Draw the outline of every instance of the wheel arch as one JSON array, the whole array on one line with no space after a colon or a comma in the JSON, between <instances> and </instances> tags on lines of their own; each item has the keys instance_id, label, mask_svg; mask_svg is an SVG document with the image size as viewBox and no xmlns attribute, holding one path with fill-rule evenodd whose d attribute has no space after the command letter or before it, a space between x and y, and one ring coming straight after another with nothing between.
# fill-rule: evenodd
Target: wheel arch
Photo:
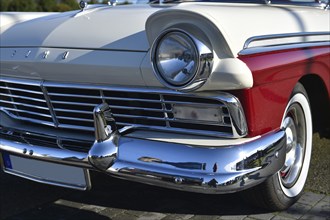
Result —
<instances>
[{"instance_id":1,"label":"wheel arch","mask_svg":"<svg viewBox=\"0 0 330 220\"><path fill-rule=\"evenodd\" d=\"M313 123L313 128L314 132L319 132L321 136L325 135L330 136L330 113L329 115L330 108L330 104L329 95L325 83L321 77L315 74L309 74L302 77L299 81L304 87L308 95L309 100L311 107Z\"/></svg>"}]
</instances>

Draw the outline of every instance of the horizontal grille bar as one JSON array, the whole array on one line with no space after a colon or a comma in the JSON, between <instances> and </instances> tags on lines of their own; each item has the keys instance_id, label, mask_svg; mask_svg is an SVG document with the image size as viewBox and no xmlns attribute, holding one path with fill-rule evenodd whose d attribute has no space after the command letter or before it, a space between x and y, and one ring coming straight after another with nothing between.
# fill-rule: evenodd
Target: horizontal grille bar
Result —
<instances>
[{"instance_id":1,"label":"horizontal grille bar","mask_svg":"<svg viewBox=\"0 0 330 220\"><path fill-rule=\"evenodd\" d=\"M89 122L93 122L93 120L92 119L88 119L73 117L69 117L57 116L57 117L60 121L61 119L68 120L76 121Z\"/></svg>"},{"instance_id":2,"label":"horizontal grille bar","mask_svg":"<svg viewBox=\"0 0 330 220\"><path fill-rule=\"evenodd\" d=\"M49 119L50 120L42 120L30 117L19 116L19 117L16 115L12 114L12 112L7 112L9 111L5 109L1 107L0 106L0 110L5 112L6 113L7 113L12 117L16 119L17 119L21 120L35 123L43 125L52 126L55 124Z\"/></svg>"},{"instance_id":3,"label":"horizontal grille bar","mask_svg":"<svg viewBox=\"0 0 330 220\"><path fill-rule=\"evenodd\" d=\"M1 109L18 119L33 121L37 123L45 124L60 128L93 131L93 109L98 105L104 102L108 103L119 128L126 126L132 126L137 128L150 129L217 136L231 137L233 135L231 118L229 112L225 103L216 98L201 97L182 93L159 90L128 89L115 87L92 87L84 85L70 85L38 82L32 82L26 81L22 82L8 79L0 81L0 92L1 96L0 103ZM174 107L187 106L188 109L199 108L213 108L220 113L219 120L207 121L200 117L195 119L193 117L188 119L177 118L173 109Z\"/></svg>"},{"instance_id":4,"label":"horizontal grille bar","mask_svg":"<svg viewBox=\"0 0 330 220\"><path fill-rule=\"evenodd\" d=\"M0 89L5 89L13 91L17 91L26 93L35 94L43 95L43 94L42 92L30 90L17 88L12 87L8 87L0 86Z\"/></svg>"},{"instance_id":5,"label":"horizontal grille bar","mask_svg":"<svg viewBox=\"0 0 330 220\"><path fill-rule=\"evenodd\" d=\"M118 117L128 118L139 119L154 120L160 121L164 121L167 119L165 118L154 117L140 116L133 115L117 114L113 114L113 115L115 118Z\"/></svg>"},{"instance_id":6,"label":"horizontal grille bar","mask_svg":"<svg viewBox=\"0 0 330 220\"><path fill-rule=\"evenodd\" d=\"M72 97L77 98L84 98L95 99L99 99L102 97L98 96L84 95L72 94L68 94L52 93L48 93L49 96L56 97L67 97L74 98Z\"/></svg>"},{"instance_id":7,"label":"horizontal grille bar","mask_svg":"<svg viewBox=\"0 0 330 220\"><path fill-rule=\"evenodd\" d=\"M47 107L39 106L32 105L28 104L22 103L11 101L0 100L0 102L14 105L19 106L23 106L31 108L41 109L44 110L48 110L48 109Z\"/></svg>"},{"instance_id":8,"label":"horizontal grille bar","mask_svg":"<svg viewBox=\"0 0 330 220\"><path fill-rule=\"evenodd\" d=\"M48 136L40 134L34 133L27 133L20 131L12 130L8 130L5 128L1 128L0 131L0 137L3 138L17 141L18 142L25 143L30 145L34 145L45 146L52 148L58 148L70 150L74 151L85 152L87 153L90 148L93 144L93 142L91 141L83 141L74 139L70 139L62 137L54 136Z\"/></svg>"},{"instance_id":9,"label":"horizontal grille bar","mask_svg":"<svg viewBox=\"0 0 330 220\"><path fill-rule=\"evenodd\" d=\"M94 127L90 126L75 125L73 124L62 124L58 125L58 128L71 129L77 130L92 131L90 132L94 131Z\"/></svg>"},{"instance_id":10,"label":"horizontal grille bar","mask_svg":"<svg viewBox=\"0 0 330 220\"><path fill-rule=\"evenodd\" d=\"M4 96L12 98L16 98L28 100L33 101L46 103L47 102L43 99L39 99L25 96L19 95L21 96L10 94L0 93L0 96Z\"/></svg>"},{"instance_id":11,"label":"horizontal grille bar","mask_svg":"<svg viewBox=\"0 0 330 220\"><path fill-rule=\"evenodd\" d=\"M90 111L86 111L78 110L67 109L55 108L53 109L57 112L64 112L73 113L78 114L76 113L87 114L91 115L94 114Z\"/></svg>"},{"instance_id":12,"label":"horizontal grille bar","mask_svg":"<svg viewBox=\"0 0 330 220\"><path fill-rule=\"evenodd\" d=\"M160 100L149 100L145 99L133 98L115 97L113 97L105 96L104 99L113 100L128 101L143 102L156 103L160 103Z\"/></svg>"},{"instance_id":13,"label":"horizontal grille bar","mask_svg":"<svg viewBox=\"0 0 330 220\"><path fill-rule=\"evenodd\" d=\"M134 107L134 110L150 111L157 112L168 112L168 113L172 111L164 109L147 108L139 107ZM133 108L131 107L123 106L109 105L111 109L124 109L128 110Z\"/></svg>"},{"instance_id":14,"label":"horizontal grille bar","mask_svg":"<svg viewBox=\"0 0 330 220\"><path fill-rule=\"evenodd\" d=\"M86 106L90 106L94 107L97 105L88 103L76 102L60 101L52 101L53 104L62 104L71 105Z\"/></svg>"},{"instance_id":15,"label":"horizontal grille bar","mask_svg":"<svg viewBox=\"0 0 330 220\"><path fill-rule=\"evenodd\" d=\"M2 109L12 111L20 113L25 113L27 114L39 116L47 118L51 118L51 115L43 114L31 111L23 110L14 108L10 108L6 107L8 108L4 108Z\"/></svg>"}]
</instances>

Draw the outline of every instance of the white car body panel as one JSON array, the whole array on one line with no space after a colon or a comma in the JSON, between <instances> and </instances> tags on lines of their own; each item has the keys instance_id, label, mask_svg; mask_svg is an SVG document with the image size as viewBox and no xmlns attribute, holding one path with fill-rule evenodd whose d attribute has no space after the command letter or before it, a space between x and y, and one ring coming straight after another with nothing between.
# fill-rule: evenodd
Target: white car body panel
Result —
<instances>
[{"instance_id":1,"label":"white car body panel","mask_svg":"<svg viewBox=\"0 0 330 220\"><path fill-rule=\"evenodd\" d=\"M167 26L173 26L181 22L180 14L185 15L187 12L195 14L196 20L190 23L199 22L198 19L207 19L211 22L216 25L228 44L231 52L234 57L241 51L246 40L253 36L286 33L304 32L325 31L330 31L330 12L322 9L306 7L291 6L248 4L211 3L185 3L169 9L160 11L152 15L152 21L149 20L153 29L148 34L150 44ZM221 51L216 51L224 48L214 48L220 58ZM166 20L161 17L167 13ZM220 37L209 39L216 41ZM173 16L168 15L173 12ZM169 21L169 17L174 20Z\"/></svg>"},{"instance_id":2,"label":"white car body panel","mask_svg":"<svg viewBox=\"0 0 330 220\"><path fill-rule=\"evenodd\" d=\"M0 56L2 73L2 76L51 81L60 82L91 83L96 84L119 85L125 85L144 86L145 84L140 73L139 67L142 59L146 56L144 52L111 51L97 50L75 49L45 48L35 48L29 47L23 48L2 48ZM66 59L62 59L66 51L70 51ZM45 51L50 51L47 58L43 58ZM13 51L17 51L13 58ZM25 56L31 51L28 57Z\"/></svg>"},{"instance_id":3,"label":"white car body panel","mask_svg":"<svg viewBox=\"0 0 330 220\"><path fill-rule=\"evenodd\" d=\"M18 23L25 21L30 20L41 17L46 16L48 16L52 14L56 14L58 13L50 12L4 12L0 13L0 24L1 30L0 28L0 33L4 32L5 30Z\"/></svg>"},{"instance_id":4,"label":"white car body panel","mask_svg":"<svg viewBox=\"0 0 330 220\"><path fill-rule=\"evenodd\" d=\"M46 47L77 48L112 50L147 51L149 47L144 31L146 18L156 10L149 7L146 11L144 6L140 11L138 6L118 7L115 8L101 7L98 9L91 9L92 13L86 13L79 16L76 15L83 12L77 11L67 12L49 16L22 23L12 27L10 31L2 34L2 46L14 46L33 47L37 46ZM31 30L37 27L39 34L36 36ZM97 32L97 38L95 35Z\"/></svg>"},{"instance_id":5,"label":"white car body panel","mask_svg":"<svg viewBox=\"0 0 330 220\"><path fill-rule=\"evenodd\" d=\"M184 3L176 6L168 7L154 7L142 5L109 7L102 7L97 10L93 8L91 13L87 13L80 16L75 16L79 11L56 14L36 19L32 22L25 22L23 27L19 24L8 33L4 32L2 38L1 46L44 46L76 48L81 48L121 50L138 50L147 51L150 45L145 42L144 35L146 19L152 14L153 19L157 18L158 14L166 13L167 14L171 13L178 14L186 12L196 14L201 18L205 18L213 22L222 33L230 47L231 52L235 57L242 48L244 43L249 37L269 34L322 31L329 31L330 22L329 19L329 11L314 8L291 6L275 6L247 4L210 3ZM174 25L181 22L181 20L172 21L159 19L153 26L154 30L148 32L149 40L149 44L169 25ZM28 31L37 26L40 32L39 39L36 39L34 34ZM30 18L44 15L44 13L32 13ZM308 18L318 16L318 20ZM91 21L98 24L97 26L91 24ZM47 20L47 26L42 24ZM96 30L98 34L97 39L95 36ZM29 17L25 12L25 19ZM168 24L163 26L164 22Z\"/></svg>"},{"instance_id":6,"label":"white car body panel","mask_svg":"<svg viewBox=\"0 0 330 220\"><path fill-rule=\"evenodd\" d=\"M149 49L157 36L167 29L179 27L191 32L212 45L215 56L212 74L207 82L198 90L218 90L220 84L222 90L249 88L253 86L253 77L248 67L242 62L236 58L244 43L249 37L268 34L321 31L319 30L329 31L329 11L324 11L320 9L304 7L288 7L248 4L210 3L184 3L178 5L164 6L134 5L130 6L102 7L50 15L16 24L5 30L1 35L1 56L1 63L4 75L53 81L62 81L80 83L89 83L154 87L164 87L155 76L151 65ZM51 63L54 68L50 71L44 69L43 63ZM47 51L51 52L47 59L43 59L43 54ZM69 54L65 61L61 58L68 50ZM317 13L318 19L307 19ZM35 35L31 30L38 29L39 34ZM194 25L203 30L194 30ZM91 71L95 77L90 79ZM30 55L27 59L26 54L30 51ZM12 56L15 50L16 55ZM202 31L206 35L201 35Z\"/></svg>"}]
</instances>

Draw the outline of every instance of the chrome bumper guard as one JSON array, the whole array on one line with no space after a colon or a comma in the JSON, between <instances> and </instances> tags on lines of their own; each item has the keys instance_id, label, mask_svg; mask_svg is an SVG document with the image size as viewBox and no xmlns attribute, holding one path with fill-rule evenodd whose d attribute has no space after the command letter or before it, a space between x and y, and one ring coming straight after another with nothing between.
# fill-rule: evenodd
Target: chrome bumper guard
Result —
<instances>
[{"instance_id":1,"label":"chrome bumper guard","mask_svg":"<svg viewBox=\"0 0 330 220\"><path fill-rule=\"evenodd\" d=\"M286 136L284 130L268 134L249 142L233 146L210 147L202 146L194 146L133 138L124 136L123 131L117 130L109 108L106 103L95 108L94 115L96 141L88 153L74 151L63 149L50 148L46 146L40 146L30 145L13 140L1 139L0 144L0 150L30 158L98 170L125 179L170 188L203 193L227 193L239 191L257 185L280 170L284 164L285 155Z\"/></svg>"}]
</instances>

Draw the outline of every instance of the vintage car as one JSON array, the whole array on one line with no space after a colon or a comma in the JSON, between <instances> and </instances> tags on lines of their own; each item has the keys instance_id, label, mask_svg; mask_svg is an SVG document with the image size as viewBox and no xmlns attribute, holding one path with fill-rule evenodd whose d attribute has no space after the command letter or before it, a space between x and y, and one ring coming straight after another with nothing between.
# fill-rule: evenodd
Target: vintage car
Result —
<instances>
[{"instance_id":1,"label":"vintage car","mask_svg":"<svg viewBox=\"0 0 330 220\"><path fill-rule=\"evenodd\" d=\"M91 188L90 171L98 171L120 178L175 189L200 193L221 194L241 191L247 198L261 206L273 210L286 209L296 201L302 193L307 176L311 157L313 125L323 130L330 125L329 117L330 107L330 15L327 4L317 2L240 0L215 0L211 1L170 1L129 4L90 5L81 1L81 10L59 13L1 13L1 47L0 150L4 172L43 183L83 190Z\"/></svg>"}]
</instances>

